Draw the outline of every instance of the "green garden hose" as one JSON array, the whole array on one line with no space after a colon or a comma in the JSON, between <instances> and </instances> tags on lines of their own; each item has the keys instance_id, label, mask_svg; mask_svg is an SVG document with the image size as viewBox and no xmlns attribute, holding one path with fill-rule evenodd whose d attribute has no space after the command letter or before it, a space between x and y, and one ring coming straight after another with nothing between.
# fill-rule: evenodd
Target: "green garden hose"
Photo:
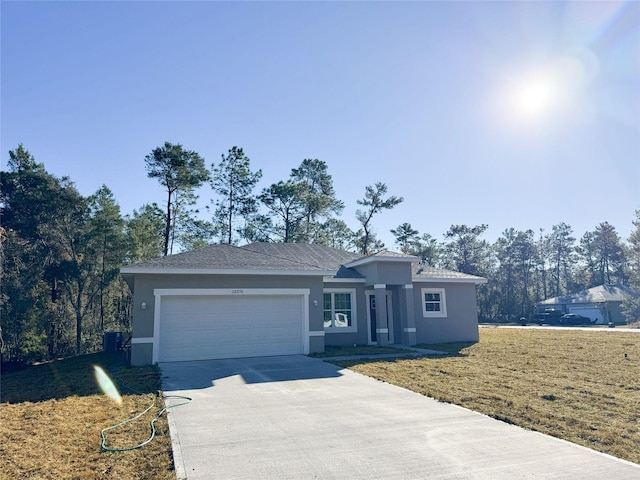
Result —
<instances>
[{"instance_id":1,"label":"green garden hose","mask_svg":"<svg viewBox=\"0 0 640 480\"><path fill-rule=\"evenodd\" d=\"M150 422L150 436L143 442L133 446L122 448L111 448L106 445L107 442L105 432L122 426L134 421L147 413L156 406L156 402L160 395L156 395L150 405L142 412L130 418L119 423L105 428L100 431L101 443L101 452L124 452L138 449L150 443L155 437L156 432L155 423L166 411L172 408L190 403L192 398L184 396L175 395L163 396L164 400L174 398L186 400L180 403L162 408L154 417ZM137 394L143 394L139 392L126 385L122 379L116 375L112 376L118 378L123 387Z\"/></svg>"},{"instance_id":2,"label":"green garden hose","mask_svg":"<svg viewBox=\"0 0 640 480\"><path fill-rule=\"evenodd\" d=\"M141 448L151 442L154 438L156 433L155 424L156 420L160 418L168 409L187 404L193 400L189 397L173 395L175 396L164 396L165 399L174 398L178 398L186 401L176 404L177 405L166 406L159 411L150 422L150 435L145 441L133 446L121 448L115 448L107 447L105 432L127 424L139 418L151 410L156 404L156 399L159 397L155 397L147 409L131 418L130 418L119 423L108 427L101 430L100 434L101 438L101 451L106 452L120 452L129 451Z\"/></svg>"}]
</instances>

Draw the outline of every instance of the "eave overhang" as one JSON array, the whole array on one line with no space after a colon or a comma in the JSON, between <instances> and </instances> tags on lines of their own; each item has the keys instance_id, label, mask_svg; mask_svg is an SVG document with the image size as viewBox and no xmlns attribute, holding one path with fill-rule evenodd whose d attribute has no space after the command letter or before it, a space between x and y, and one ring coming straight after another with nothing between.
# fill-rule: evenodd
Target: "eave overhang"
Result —
<instances>
[{"instance_id":1,"label":"eave overhang","mask_svg":"<svg viewBox=\"0 0 640 480\"><path fill-rule=\"evenodd\" d=\"M470 283L478 285L489 283L487 279L482 277L472 278L453 278L449 277L441 278L436 277L422 278L415 278L415 276L412 280L413 283Z\"/></svg>"},{"instance_id":2,"label":"eave overhang","mask_svg":"<svg viewBox=\"0 0 640 480\"><path fill-rule=\"evenodd\" d=\"M344 265L347 268L351 268L372 263L414 263L419 261L419 257L407 256L400 257L396 256L370 256L355 260Z\"/></svg>"},{"instance_id":3,"label":"eave overhang","mask_svg":"<svg viewBox=\"0 0 640 480\"><path fill-rule=\"evenodd\" d=\"M148 268L142 267L138 268L126 267L122 267L119 272L124 275L131 274L175 275L252 275L285 276L321 276L323 277L335 275L335 271L319 270L273 270L251 269L215 269L193 268Z\"/></svg>"}]
</instances>

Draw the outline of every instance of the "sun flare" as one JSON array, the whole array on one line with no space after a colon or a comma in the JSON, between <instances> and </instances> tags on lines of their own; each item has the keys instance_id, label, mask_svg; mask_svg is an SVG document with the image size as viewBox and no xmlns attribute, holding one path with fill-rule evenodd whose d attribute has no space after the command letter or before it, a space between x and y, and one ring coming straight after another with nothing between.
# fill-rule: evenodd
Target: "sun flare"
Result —
<instances>
[{"instance_id":1,"label":"sun flare","mask_svg":"<svg viewBox=\"0 0 640 480\"><path fill-rule=\"evenodd\" d=\"M587 88L590 82L595 76L597 72L597 60L594 56L579 52L573 55L561 57L545 64L526 67L512 73L502 91L502 105L509 121L518 124L524 124L529 127L535 125L544 125L553 120L566 119L584 120Z\"/></svg>"},{"instance_id":2,"label":"sun flare","mask_svg":"<svg viewBox=\"0 0 640 480\"><path fill-rule=\"evenodd\" d=\"M101 390L118 405L122 405L122 398L117 388L109 376L100 366L94 365L94 371L96 380Z\"/></svg>"},{"instance_id":3,"label":"sun flare","mask_svg":"<svg viewBox=\"0 0 640 480\"><path fill-rule=\"evenodd\" d=\"M525 80L514 89L514 94L513 102L515 107L520 113L526 117L536 117L548 113L553 107L557 88L556 90L554 83L551 79L543 77L538 77Z\"/></svg>"}]
</instances>

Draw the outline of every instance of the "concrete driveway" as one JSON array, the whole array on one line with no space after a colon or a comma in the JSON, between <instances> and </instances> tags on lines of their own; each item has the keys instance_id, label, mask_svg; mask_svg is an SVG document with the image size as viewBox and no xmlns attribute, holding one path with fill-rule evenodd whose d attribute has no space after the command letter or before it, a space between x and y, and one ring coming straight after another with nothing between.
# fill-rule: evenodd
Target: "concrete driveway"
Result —
<instances>
[{"instance_id":1,"label":"concrete driveway","mask_svg":"<svg viewBox=\"0 0 640 480\"><path fill-rule=\"evenodd\" d=\"M161 364L163 387L166 394L188 395L194 399L190 404L171 409L168 415L178 479L396 479L400 480L419 479L593 479L614 478L619 480L640 478L640 466L566 442L504 423L462 408L438 402L420 395L305 356L285 356Z\"/></svg>"}]
</instances>

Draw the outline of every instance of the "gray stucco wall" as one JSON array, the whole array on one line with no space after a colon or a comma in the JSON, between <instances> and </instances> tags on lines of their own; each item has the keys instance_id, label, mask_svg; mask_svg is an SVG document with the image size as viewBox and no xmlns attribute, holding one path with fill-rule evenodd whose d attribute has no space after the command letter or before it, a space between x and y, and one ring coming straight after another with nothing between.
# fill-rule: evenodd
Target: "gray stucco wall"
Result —
<instances>
[{"instance_id":1,"label":"gray stucco wall","mask_svg":"<svg viewBox=\"0 0 640 480\"><path fill-rule=\"evenodd\" d=\"M463 341L473 342L478 341L478 327L476 289L474 284L434 283L415 283L413 289L414 313L415 318L417 343L443 343ZM365 345L369 342L367 308L365 291L373 289L369 286L357 286L357 301L358 331L354 333L325 333L325 345L338 346ZM445 288L447 318L427 318L423 317L421 288ZM402 317L406 313L402 303L404 293L400 286L390 286L386 289L392 293L393 326L395 343L402 343L403 324Z\"/></svg>"},{"instance_id":2,"label":"gray stucco wall","mask_svg":"<svg viewBox=\"0 0 640 480\"><path fill-rule=\"evenodd\" d=\"M310 349L309 352L312 353L324 352L325 342L325 341L324 337L314 336L313 336L309 338L309 345Z\"/></svg>"},{"instance_id":3,"label":"gray stucco wall","mask_svg":"<svg viewBox=\"0 0 640 480\"><path fill-rule=\"evenodd\" d=\"M153 350L153 344L133 344L131 351L131 360L130 358L131 365L136 366L148 365L151 363Z\"/></svg>"},{"instance_id":4,"label":"gray stucco wall","mask_svg":"<svg viewBox=\"0 0 640 480\"><path fill-rule=\"evenodd\" d=\"M612 321L614 324L623 325L627 324L627 321L622 312L622 302L607 302L607 308L612 318L606 320L608 321Z\"/></svg>"},{"instance_id":5,"label":"gray stucco wall","mask_svg":"<svg viewBox=\"0 0 640 480\"><path fill-rule=\"evenodd\" d=\"M387 287L392 293L392 299L393 327L394 343L398 344L402 344L402 330L403 326L402 317L406 315L405 309L401 305L404 299L400 286Z\"/></svg>"},{"instance_id":6,"label":"gray stucco wall","mask_svg":"<svg viewBox=\"0 0 640 480\"><path fill-rule=\"evenodd\" d=\"M417 343L477 342L479 338L477 312L476 289L474 284L436 283L415 283L414 290ZM424 318L423 313L421 288L445 288L447 318Z\"/></svg>"},{"instance_id":7,"label":"gray stucco wall","mask_svg":"<svg viewBox=\"0 0 640 480\"><path fill-rule=\"evenodd\" d=\"M411 270L411 264L408 262L395 263L383 262L375 262L360 266L354 268L366 278L368 284L372 285L376 284L401 285L412 283Z\"/></svg>"}]
</instances>

